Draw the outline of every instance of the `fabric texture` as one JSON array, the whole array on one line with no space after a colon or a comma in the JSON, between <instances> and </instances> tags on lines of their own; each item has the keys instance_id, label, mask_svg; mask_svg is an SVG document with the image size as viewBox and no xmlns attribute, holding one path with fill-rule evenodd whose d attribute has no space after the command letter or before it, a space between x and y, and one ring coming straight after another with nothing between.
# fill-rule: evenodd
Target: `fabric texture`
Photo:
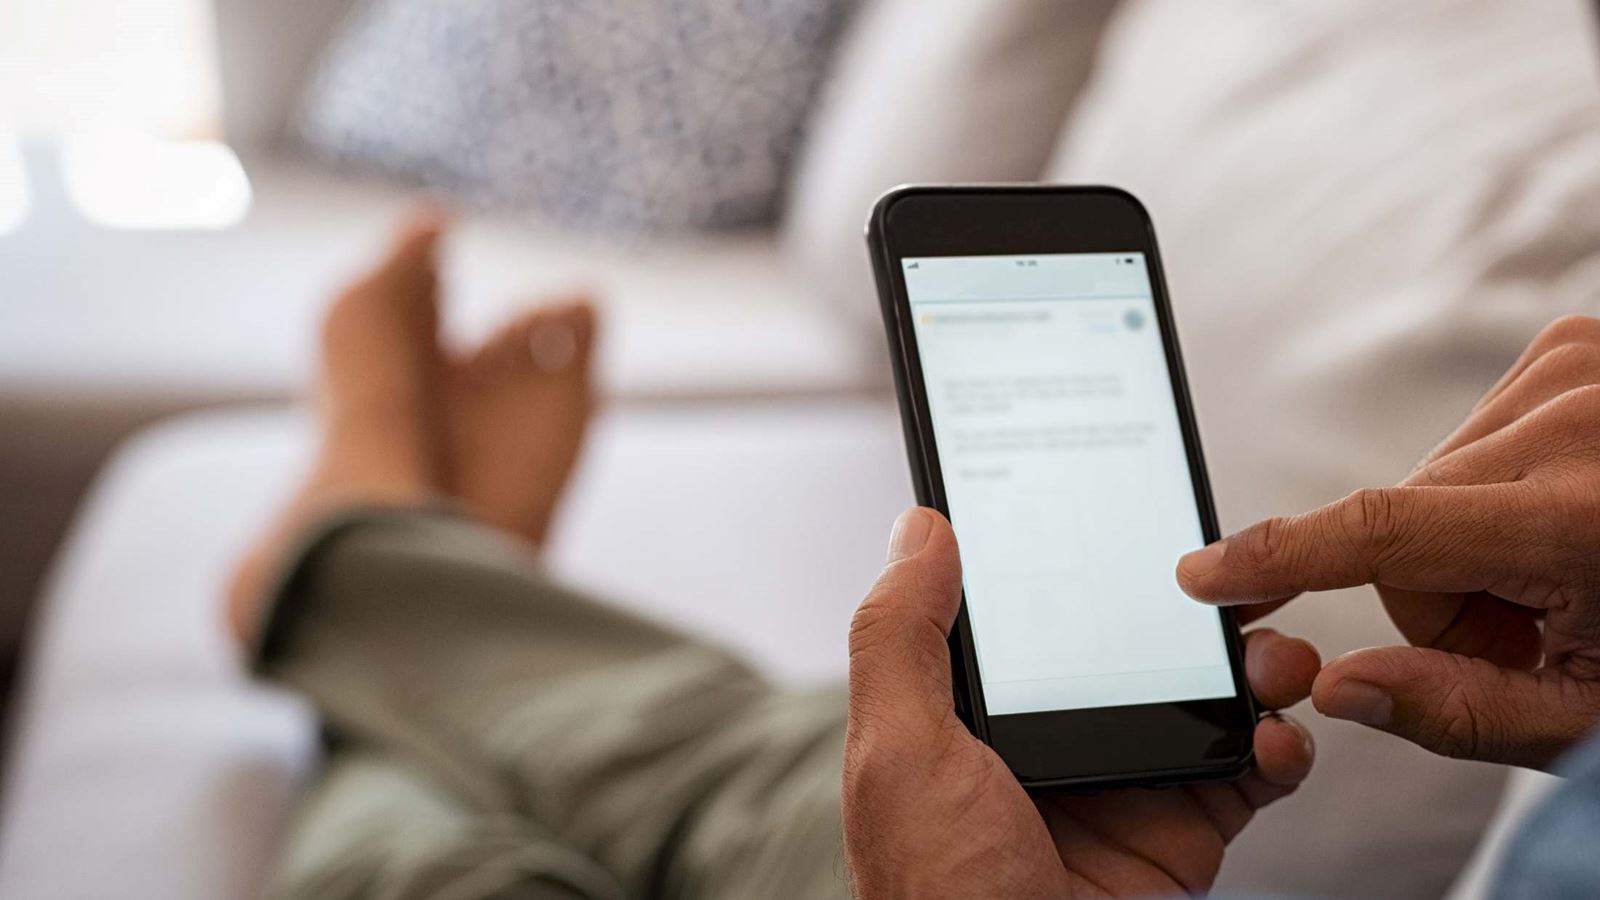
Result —
<instances>
[{"instance_id":1,"label":"fabric texture","mask_svg":"<svg viewBox=\"0 0 1600 900\"><path fill-rule=\"evenodd\" d=\"M313 701L329 738L329 762L298 814L271 895L283 897L360 897L743 898L770 896L775 884L787 898L845 898L838 805L844 705L840 691L780 692L726 653L554 585L540 573L530 548L496 532L437 514L391 511L344 519L310 542L285 581L259 669Z\"/></svg>"},{"instance_id":2,"label":"fabric texture","mask_svg":"<svg viewBox=\"0 0 1600 900\"><path fill-rule=\"evenodd\" d=\"M784 248L801 279L836 304L881 353L881 331L873 281L862 243L862 230L872 201L890 187L911 181L1037 181L1049 157L1063 119L1093 67L1095 47L1116 0L1023 3L1016 0L880 0L865 8L841 45L834 73L825 88L795 174L792 204L781 228Z\"/></svg>"},{"instance_id":3,"label":"fabric texture","mask_svg":"<svg viewBox=\"0 0 1600 900\"><path fill-rule=\"evenodd\" d=\"M1586 900L1600 895L1600 869L1594 858L1595 847L1600 846L1600 736L1595 736L1561 763L1559 774L1565 778L1529 816L1511 842L1490 895L1495 900Z\"/></svg>"},{"instance_id":4,"label":"fabric texture","mask_svg":"<svg viewBox=\"0 0 1600 900\"><path fill-rule=\"evenodd\" d=\"M1392 484L1453 428L1542 326L1564 313L1600 311L1600 94L1591 11L1584 0L1508 4L1490 0L1435 0L1397 5L1370 0L1335 4L1169 3L1128 3L1105 37L1095 78L1066 125L1052 180L1112 183L1135 192L1151 210L1161 244L1224 532L1270 515L1301 512L1363 486ZM1266 811L1230 850L1222 887L1324 895L1331 883L1351 897L1440 896L1449 887L1495 806L1504 774L1494 767L1442 760L1394 738L1306 712L1319 748L1319 768L1295 797ZM1325 658L1358 647L1399 642L1369 589L1301 598L1265 623L1315 641Z\"/></svg>"},{"instance_id":5,"label":"fabric texture","mask_svg":"<svg viewBox=\"0 0 1600 900\"><path fill-rule=\"evenodd\" d=\"M489 208L534 211L546 219L590 229L641 230L736 227L770 222L778 210L785 177L833 43L855 0L587 0L578 4L511 0L364 0L331 45L304 98L296 131L312 150L346 165L375 169Z\"/></svg>"}]
</instances>

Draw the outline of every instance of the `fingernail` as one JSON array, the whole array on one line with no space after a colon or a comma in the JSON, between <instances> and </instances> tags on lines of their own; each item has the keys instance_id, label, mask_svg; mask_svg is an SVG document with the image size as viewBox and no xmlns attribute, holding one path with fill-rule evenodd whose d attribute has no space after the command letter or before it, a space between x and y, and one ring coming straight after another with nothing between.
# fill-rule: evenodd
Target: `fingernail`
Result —
<instances>
[{"instance_id":1,"label":"fingernail","mask_svg":"<svg viewBox=\"0 0 1600 900\"><path fill-rule=\"evenodd\" d=\"M1228 540L1224 539L1187 554L1179 560L1179 571L1188 578L1196 579L1203 578L1220 564L1226 549Z\"/></svg>"},{"instance_id":2,"label":"fingernail","mask_svg":"<svg viewBox=\"0 0 1600 900\"><path fill-rule=\"evenodd\" d=\"M931 520L927 512L920 508L913 508L901 514L896 520L890 538L887 561L891 563L913 556L923 548L931 532Z\"/></svg>"},{"instance_id":3,"label":"fingernail","mask_svg":"<svg viewBox=\"0 0 1600 900\"><path fill-rule=\"evenodd\" d=\"M1303 750L1308 757L1313 756L1315 751L1314 740L1308 729L1296 719L1288 717L1280 717L1281 721L1290 726L1300 736Z\"/></svg>"},{"instance_id":4,"label":"fingernail","mask_svg":"<svg viewBox=\"0 0 1600 900\"><path fill-rule=\"evenodd\" d=\"M1298 719L1276 712L1267 713L1267 718L1282 724L1297 735L1302 745L1302 750L1308 759L1315 755L1315 742L1309 730Z\"/></svg>"},{"instance_id":5,"label":"fingernail","mask_svg":"<svg viewBox=\"0 0 1600 900\"><path fill-rule=\"evenodd\" d=\"M1329 717L1352 721L1374 727L1384 727L1389 721L1393 711L1393 699L1387 692L1377 686L1364 682L1347 679L1338 683L1320 707L1320 711Z\"/></svg>"}]
</instances>

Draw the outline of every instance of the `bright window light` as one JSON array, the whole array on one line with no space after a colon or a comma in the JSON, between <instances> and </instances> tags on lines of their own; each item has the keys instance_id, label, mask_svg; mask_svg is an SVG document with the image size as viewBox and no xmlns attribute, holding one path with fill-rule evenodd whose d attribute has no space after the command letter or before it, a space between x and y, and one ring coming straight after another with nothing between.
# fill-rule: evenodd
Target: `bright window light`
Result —
<instances>
[{"instance_id":1,"label":"bright window light","mask_svg":"<svg viewBox=\"0 0 1600 900\"><path fill-rule=\"evenodd\" d=\"M235 153L216 139L220 131L220 86L210 0L0 0L0 123L0 134L13 128L24 141L58 151L67 196L83 217L103 227L146 229L210 229L230 226L246 215L251 199L250 185ZM27 193L15 187L0 145L0 227L26 213Z\"/></svg>"},{"instance_id":2,"label":"bright window light","mask_svg":"<svg viewBox=\"0 0 1600 900\"><path fill-rule=\"evenodd\" d=\"M27 219L31 205L31 196L25 169L17 141L0 131L0 235L15 230Z\"/></svg>"},{"instance_id":3,"label":"bright window light","mask_svg":"<svg viewBox=\"0 0 1600 900\"><path fill-rule=\"evenodd\" d=\"M0 0L0 107L24 137L60 137L87 128L130 128L161 137L214 137L221 103L210 0Z\"/></svg>"},{"instance_id":4,"label":"bright window light","mask_svg":"<svg viewBox=\"0 0 1600 900\"><path fill-rule=\"evenodd\" d=\"M247 213L251 199L250 184L237 156L223 143L206 140L170 141L154 139L136 132L102 131L77 135L64 143L61 169L69 197L86 219L104 227L130 229L222 229L238 223Z\"/></svg>"}]
</instances>

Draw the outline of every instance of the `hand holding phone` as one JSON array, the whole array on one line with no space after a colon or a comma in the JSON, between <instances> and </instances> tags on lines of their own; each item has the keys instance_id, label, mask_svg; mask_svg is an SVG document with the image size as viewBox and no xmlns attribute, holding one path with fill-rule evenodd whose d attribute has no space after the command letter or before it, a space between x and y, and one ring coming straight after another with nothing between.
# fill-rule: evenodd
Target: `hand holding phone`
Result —
<instances>
[{"instance_id":1,"label":"hand holding phone","mask_svg":"<svg viewBox=\"0 0 1600 900\"><path fill-rule=\"evenodd\" d=\"M1177 557L1220 537L1152 228L1144 208L1127 193L1108 188L944 186L900 188L879 199L867 233L880 291L918 499L948 516L962 547L966 595L951 635L957 709L975 735L997 752L1025 787L1044 788L1173 783L1237 777L1250 768L1257 713L1245 679L1239 630L1232 615L1189 601L1175 583Z\"/></svg>"},{"instance_id":2,"label":"hand holding phone","mask_svg":"<svg viewBox=\"0 0 1600 900\"><path fill-rule=\"evenodd\" d=\"M1029 797L994 750L981 744L954 713L947 633L955 621L961 597L961 563L949 524L933 510L915 509L902 516L893 533L888 565L852 623L849 721L843 784L846 865L857 897L1161 896L1200 893L1212 885L1225 847L1261 807L1291 793L1309 771L1313 753L1305 732L1288 718L1268 717L1254 733L1256 768L1237 781L1195 784L1156 791L1134 788L1095 794ZM1249 686L1269 710L1304 700L1320 665L1315 651L1304 642L1259 629L1247 635L1245 655Z\"/></svg>"}]
</instances>

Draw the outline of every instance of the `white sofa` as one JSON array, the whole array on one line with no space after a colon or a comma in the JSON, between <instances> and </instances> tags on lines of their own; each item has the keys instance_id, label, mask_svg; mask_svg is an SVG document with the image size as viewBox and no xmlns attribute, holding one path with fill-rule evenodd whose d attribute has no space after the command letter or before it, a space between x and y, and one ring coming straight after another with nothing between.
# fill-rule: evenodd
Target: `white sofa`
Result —
<instances>
[{"instance_id":1,"label":"white sofa","mask_svg":"<svg viewBox=\"0 0 1600 900\"><path fill-rule=\"evenodd\" d=\"M258 884L302 778L313 763L314 721L291 699L247 683L219 626L216 601L231 560L287 490L309 446L306 421L283 410L243 410L175 422L138 437L106 472L57 569L24 715L26 722L6 797L6 836L0 856L0 894L9 897L245 897ZM599 421L549 558L553 568L580 583L748 651L779 678L804 681L841 675L847 619L879 564L888 522L910 501L893 407L866 400L771 407L716 404L612 412Z\"/></svg>"},{"instance_id":2,"label":"white sofa","mask_svg":"<svg viewBox=\"0 0 1600 900\"><path fill-rule=\"evenodd\" d=\"M1054 178L1121 182L1146 199L1161 231L1225 526L1324 501L1361 484L1392 480L1469 406L1544 319L1593 304L1600 230L1600 121L1593 110L1588 23L1581 2L1429 4L1400 19L1377 3L1294 9L1239 2L1122 2L1104 36L1094 79L1074 106L1111 2L1052 5L999 0L877 0L857 20L812 131L786 219L775 234L617 247L506 222L470 221L451 247L449 320L462 335L485 328L531 290L597 281L610 299L603 375L618 404L601 425L551 558L570 577L743 648L781 678L837 675L846 617L876 567L887 521L909 499L893 413L885 393L858 223L872 193L902 180ZM313 766L305 710L243 683L211 615L219 574L304 455L304 426L280 411L180 421L135 440L104 475L58 562L47 591L4 799L0 894L11 896L245 897L255 889L301 779ZM291 393L307 369L310 327L326 287L366 251L404 198L377 185L348 184L268 153L269 135L329 13L314 0L218 2L233 135L247 151L258 203L241 229L212 237L106 235L60 216L29 227L36 252L0 258L5 281L47 297L0 330L0 391ZM1234 887L1323 896L1438 896L1467 860L1500 796L1502 771L1450 762L1307 712L1324 756L1311 784L1248 831L1232 851L1223 880ZM1331 652L1394 638L1370 597L1352 594L1304 600L1276 618ZM45 255L71 243L81 264L65 268Z\"/></svg>"}]
</instances>

